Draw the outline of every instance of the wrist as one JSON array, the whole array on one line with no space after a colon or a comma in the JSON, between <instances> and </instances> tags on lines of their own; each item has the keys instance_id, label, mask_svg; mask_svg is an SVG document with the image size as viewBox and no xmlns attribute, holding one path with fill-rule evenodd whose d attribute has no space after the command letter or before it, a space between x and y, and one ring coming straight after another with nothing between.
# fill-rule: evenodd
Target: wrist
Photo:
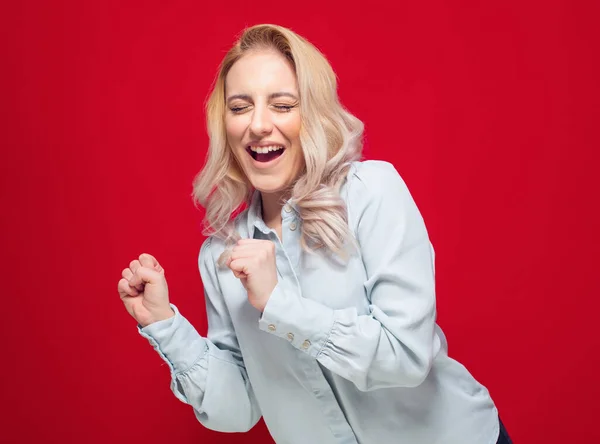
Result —
<instances>
[{"instance_id":1,"label":"wrist","mask_svg":"<svg viewBox=\"0 0 600 444\"><path fill-rule=\"evenodd\" d=\"M168 319L174 316L175 316L175 314L174 310L170 307L164 313L160 313L159 315L155 317L155 322L156 322Z\"/></svg>"},{"instance_id":2,"label":"wrist","mask_svg":"<svg viewBox=\"0 0 600 444\"><path fill-rule=\"evenodd\" d=\"M169 319L175 316L175 313L173 309L169 307L169 309L154 315L146 322L138 322L141 327L144 328L148 326L157 322Z\"/></svg>"}]
</instances>

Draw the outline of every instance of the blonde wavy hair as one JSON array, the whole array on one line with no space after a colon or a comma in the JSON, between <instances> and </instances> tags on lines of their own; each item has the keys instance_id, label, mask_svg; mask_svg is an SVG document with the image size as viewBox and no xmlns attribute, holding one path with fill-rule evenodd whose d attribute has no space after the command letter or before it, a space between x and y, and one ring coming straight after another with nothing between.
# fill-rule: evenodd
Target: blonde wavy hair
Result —
<instances>
[{"instance_id":1,"label":"blonde wavy hair","mask_svg":"<svg viewBox=\"0 0 600 444\"><path fill-rule=\"evenodd\" d=\"M302 221L301 244L306 251L325 247L346 258L348 245L355 245L354 237L348 225L347 210L339 192L352 162L362 158L364 124L344 108L338 99L336 75L323 54L309 42L289 29L277 25L263 24L244 29L240 37L221 62L215 82L206 105L207 129L210 141L205 165L193 181L193 201L205 207L205 235L213 235L225 240L228 246L240 239L236 231L233 217L244 203L249 206L254 190L237 162L227 141L225 126L225 79L233 64L247 53L254 51L275 50L284 56L294 68L298 83L301 121L300 140L306 167L291 186L290 199L296 206Z\"/></svg>"}]
</instances>

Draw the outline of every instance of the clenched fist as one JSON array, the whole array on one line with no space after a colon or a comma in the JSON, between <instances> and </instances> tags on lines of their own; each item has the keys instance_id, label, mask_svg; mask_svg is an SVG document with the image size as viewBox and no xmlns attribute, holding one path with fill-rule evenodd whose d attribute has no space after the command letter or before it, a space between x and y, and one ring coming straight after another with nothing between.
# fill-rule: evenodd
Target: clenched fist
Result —
<instances>
[{"instance_id":1,"label":"clenched fist","mask_svg":"<svg viewBox=\"0 0 600 444\"><path fill-rule=\"evenodd\" d=\"M275 245L272 241L252 239L240 239L232 250L231 255L226 264L240 280L248 294L248 300L255 308L261 312L263 311L270 296L278 281L277 276L275 249Z\"/></svg>"},{"instance_id":2,"label":"clenched fist","mask_svg":"<svg viewBox=\"0 0 600 444\"><path fill-rule=\"evenodd\" d=\"M118 283L118 291L128 313L143 327L155 322L172 317L174 313L169 304L168 287L164 274L164 270L155 258L148 254L141 254L138 260L133 260L122 272L122 278Z\"/></svg>"}]
</instances>

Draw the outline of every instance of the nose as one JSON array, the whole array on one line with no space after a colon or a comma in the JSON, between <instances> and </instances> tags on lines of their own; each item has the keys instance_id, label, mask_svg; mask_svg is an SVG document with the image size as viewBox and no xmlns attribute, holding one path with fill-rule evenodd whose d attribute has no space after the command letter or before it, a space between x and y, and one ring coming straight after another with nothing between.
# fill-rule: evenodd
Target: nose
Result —
<instances>
[{"instance_id":1,"label":"nose","mask_svg":"<svg viewBox=\"0 0 600 444\"><path fill-rule=\"evenodd\" d=\"M273 129L273 123L271 119L271 116L266 106L256 105L253 112L252 119L250 123L250 130L254 135L259 136L263 136L271 133Z\"/></svg>"}]
</instances>

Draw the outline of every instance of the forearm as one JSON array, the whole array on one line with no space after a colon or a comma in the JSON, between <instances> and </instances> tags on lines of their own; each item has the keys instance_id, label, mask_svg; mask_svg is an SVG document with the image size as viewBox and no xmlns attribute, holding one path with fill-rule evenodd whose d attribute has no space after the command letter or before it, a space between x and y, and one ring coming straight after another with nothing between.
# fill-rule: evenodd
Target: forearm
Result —
<instances>
[{"instance_id":1,"label":"forearm","mask_svg":"<svg viewBox=\"0 0 600 444\"><path fill-rule=\"evenodd\" d=\"M197 419L208 428L226 432L236 432L249 430L260 419L260 413L245 369L237 357L227 350L222 350L206 338L202 337L187 320L178 311L176 307L172 305L174 316L138 330L146 338L161 357L169 366L171 377L170 387L177 399L193 407Z\"/></svg>"},{"instance_id":2,"label":"forearm","mask_svg":"<svg viewBox=\"0 0 600 444\"><path fill-rule=\"evenodd\" d=\"M302 297L298 291L278 285L271 297L259 322L260 329L288 341L291 345L315 358L329 370L351 381L361 390L398 386L417 386L427 376L432 362L440 347L439 339L435 336L435 304L426 305L432 298L420 298L424 303L418 307L412 307L413 315L391 317L375 306L370 306L370 315L358 315L355 308L335 310L315 301Z\"/></svg>"}]
</instances>

